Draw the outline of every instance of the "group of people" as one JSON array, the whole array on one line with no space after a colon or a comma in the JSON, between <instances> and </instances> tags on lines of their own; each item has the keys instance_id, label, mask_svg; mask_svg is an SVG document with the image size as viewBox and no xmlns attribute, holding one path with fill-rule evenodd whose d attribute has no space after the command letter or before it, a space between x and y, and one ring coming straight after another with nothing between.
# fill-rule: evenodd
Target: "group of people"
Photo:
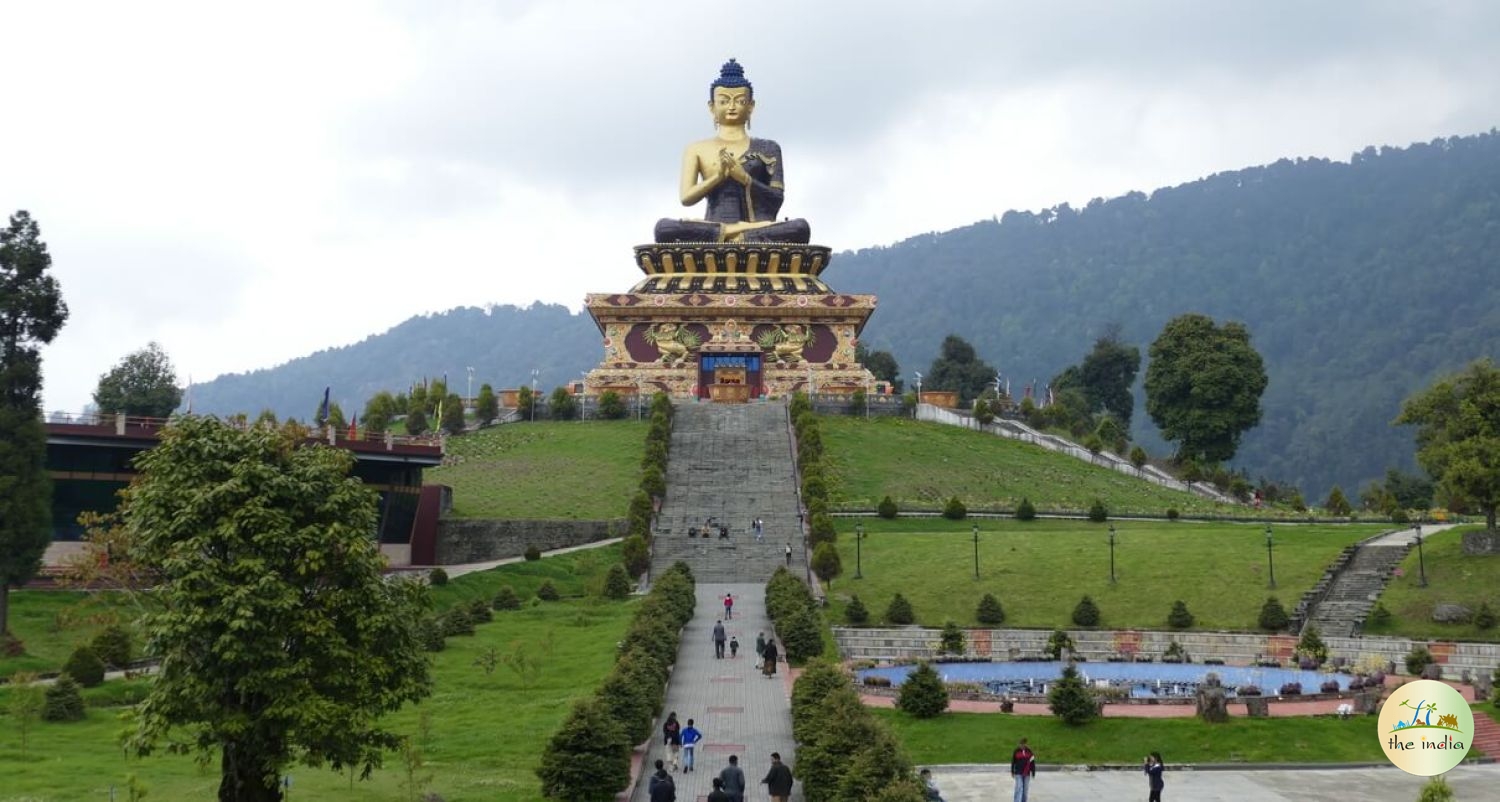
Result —
<instances>
[{"instance_id":1,"label":"group of people","mask_svg":"<svg viewBox=\"0 0 1500 802\"><path fill-rule=\"evenodd\" d=\"M1010 770L1014 783L1013 802L1027 802L1030 783L1036 772L1036 755L1030 747L1026 738L1022 738L1013 752ZM1161 796L1164 786L1163 775L1165 768L1161 753L1153 751L1143 759L1143 771L1148 780L1149 802L1161 802ZM927 770L923 770L922 777L928 800L941 800Z\"/></svg>"},{"instance_id":2,"label":"group of people","mask_svg":"<svg viewBox=\"0 0 1500 802\"><path fill-rule=\"evenodd\" d=\"M663 727L671 760L671 773L668 772L666 761L659 759L654 762L655 771L649 780L648 789L650 802L677 802L676 783L672 775L678 770L678 753L683 754L683 773L694 771L693 747L685 740L693 735L692 745L703 737L694 727L691 718L685 728L677 724L676 713L672 712ZM726 766L711 781L712 790L707 796L708 802L744 802L747 786L746 776L739 765L738 756L731 755ZM772 752L770 769L760 783L767 786L767 792L773 802L788 802L794 781L792 769L782 761L779 753Z\"/></svg>"},{"instance_id":3,"label":"group of people","mask_svg":"<svg viewBox=\"0 0 1500 802\"><path fill-rule=\"evenodd\" d=\"M765 677L771 677L775 675L780 652L774 638L767 638L763 631L758 633L756 641L757 667ZM730 659L737 658L739 643L736 636L730 635L724 625L724 619L717 620L712 630L711 639L714 646L715 659L724 659L727 649ZM730 617L732 608L732 597L726 594L725 601L726 619Z\"/></svg>"}]
</instances>

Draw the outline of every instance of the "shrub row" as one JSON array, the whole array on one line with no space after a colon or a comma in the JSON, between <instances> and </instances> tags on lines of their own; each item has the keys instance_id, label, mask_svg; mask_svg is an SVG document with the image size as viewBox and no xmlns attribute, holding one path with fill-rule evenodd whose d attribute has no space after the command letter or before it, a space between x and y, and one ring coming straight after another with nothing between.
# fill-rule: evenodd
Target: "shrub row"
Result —
<instances>
[{"instance_id":1,"label":"shrub row","mask_svg":"<svg viewBox=\"0 0 1500 802\"><path fill-rule=\"evenodd\" d=\"M793 734L798 744L796 774L802 784L805 797L809 802L918 802L925 799L913 773L913 764L889 728L864 706L843 668L828 661L816 661L797 679L792 695Z\"/></svg>"},{"instance_id":2,"label":"shrub row","mask_svg":"<svg viewBox=\"0 0 1500 802\"><path fill-rule=\"evenodd\" d=\"M1276 597L1268 597L1259 616L1260 627L1271 632L1285 630L1291 624L1288 615ZM999 600L991 594L985 594L976 606L975 618L981 625L1001 625L1005 620L1006 614ZM883 620L890 625L908 625L915 622L915 615L911 603L898 592L888 604ZM1091 628L1101 625L1102 613L1091 597L1085 595L1075 607L1071 615L1072 623L1079 627ZM1167 627L1176 630L1190 629L1197 620L1182 600L1174 601L1166 618ZM845 622L852 626L864 626L870 622L869 609L855 594L843 611ZM1326 648L1319 650L1315 647L1309 655L1320 663L1326 659ZM1320 641L1314 646L1322 647Z\"/></svg>"},{"instance_id":3,"label":"shrub row","mask_svg":"<svg viewBox=\"0 0 1500 802\"><path fill-rule=\"evenodd\" d=\"M818 607L807 586L783 567L778 569L766 586L766 608L781 640L784 654L789 662L800 663L822 654L825 646L822 636Z\"/></svg>"},{"instance_id":4,"label":"shrub row","mask_svg":"<svg viewBox=\"0 0 1500 802\"><path fill-rule=\"evenodd\" d=\"M674 412L670 399L665 393L656 393L651 400L650 424L646 435L639 488L631 499L627 513L628 529L622 552L622 564L630 577L639 577L648 570L650 563L649 544L652 536L651 525L655 510L655 500L665 496L672 419Z\"/></svg>"},{"instance_id":5,"label":"shrub row","mask_svg":"<svg viewBox=\"0 0 1500 802\"><path fill-rule=\"evenodd\" d=\"M545 798L581 802L611 798L628 785L631 748L651 736L654 717L661 711L670 667L678 651L681 630L692 618L695 601L695 586L690 569L679 562L657 579L637 610L618 648L618 659L593 696L577 703L549 740L537 771Z\"/></svg>"}]
</instances>

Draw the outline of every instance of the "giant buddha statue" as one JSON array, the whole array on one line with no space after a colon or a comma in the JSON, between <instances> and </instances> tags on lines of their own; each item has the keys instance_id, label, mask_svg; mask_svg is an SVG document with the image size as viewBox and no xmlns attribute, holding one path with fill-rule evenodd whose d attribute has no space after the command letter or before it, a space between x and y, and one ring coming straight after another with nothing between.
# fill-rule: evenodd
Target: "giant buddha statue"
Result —
<instances>
[{"instance_id":1,"label":"giant buddha statue","mask_svg":"<svg viewBox=\"0 0 1500 802\"><path fill-rule=\"evenodd\" d=\"M687 145L683 156L681 178L681 202L688 207L707 199L705 219L661 219L655 227L656 243L694 242L699 243L730 242L809 243L811 229L804 219L776 220L784 198L784 165L779 145L773 140L751 137L748 129L754 109L753 88L736 59L730 59L710 86L708 106L716 127L716 136Z\"/></svg>"}]
</instances>

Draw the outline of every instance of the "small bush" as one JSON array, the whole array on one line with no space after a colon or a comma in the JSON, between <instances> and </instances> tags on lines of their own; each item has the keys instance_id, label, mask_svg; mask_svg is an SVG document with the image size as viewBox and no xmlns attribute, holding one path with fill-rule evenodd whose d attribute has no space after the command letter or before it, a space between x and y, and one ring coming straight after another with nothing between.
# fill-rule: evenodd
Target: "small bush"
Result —
<instances>
[{"instance_id":1,"label":"small bush","mask_svg":"<svg viewBox=\"0 0 1500 802\"><path fill-rule=\"evenodd\" d=\"M68 673L62 673L46 691L42 719L51 722L61 722L82 720L86 714L79 686Z\"/></svg>"},{"instance_id":2,"label":"small bush","mask_svg":"<svg viewBox=\"0 0 1500 802\"><path fill-rule=\"evenodd\" d=\"M1184 630L1193 626L1195 618L1188 609L1184 601L1180 600L1174 602L1167 618L1167 624L1171 629Z\"/></svg>"},{"instance_id":3,"label":"small bush","mask_svg":"<svg viewBox=\"0 0 1500 802\"><path fill-rule=\"evenodd\" d=\"M559 592L550 580L545 580L536 592L536 597L544 601L557 601L561 598Z\"/></svg>"},{"instance_id":4,"label":"small bush","mask_svg":"<svg viewBox=\"0 0 1500 802\"><path fill-rule=\"evenodd\" d=\"M1315 626L1308 625L1303 631L1295 652L1300 657L1306 658L1314 663L1315 667L1320 666L1328 659L1328 648L1321 638Z\"/></svg>"},{"instance_id":5,"label":"small bush","mask_svg":"<svg viewBox=\"0 0 1500 802\"><path fill-rule=\"evenodd\" d=\"M814 547L824 544L831 544L837 541L837 533L835 525L831 516L825 513L819 513L812 516L809 531L809 541Z\"/></svg>"},{"instance_id":6,"label":"small bush","mask_svg":"<svg viewBox=\"0 0 1500 802\"><path fill-rule=\"evenodd\" d=\"M1002 606L998 599L992 594L985 594L980 601L976 610L976 618L980 624L999 625L1005 621L1005 614Z\"/></svg>"},{"instance_id":7,"label":"small bush","mask_svg":"<svg viewBox=\"0 0 1500 802\"><path fill-rule=\"evenodd\" d=\"M940 652L948 654L962 655L965 649L965 632L953 620L948 620L941 631L940 640Z\"/></svg>"},{"instance_id":8,"label":"small bush","mask_svg":"<svg viewBox=\"0 0 1500 802\"><path fill-rule=\"evenodd\" d=\"M1320 692L1325 693L1336 693L1340 691L1340 686L1338 680L1328 680L1321 683L1320 688Z\"/></svg>"},{"instance_id":9,"label":"small bush","mask_svg":"<svg viewBox=\"0 0 1500 802\"><path fill-rule=\"evenodd\" d=\"M1090 596L1085 595L1075 607L1071 617L1074 624L1081 627L1092 627L1097 626L1100 620L1100 613L1099 609Z\"/></svg>"},{"instance_id":10,"label":"small bush","mask_svg":"<svg viewBox=\"0 0 1500 802\"><path fill-rule=\"evenodd\" d=\"M493 612L489 603L484 599L475 599L467 605L466 609L471 620L477 623L488 623L493 621Z\"/></svg>"},{"instance_id":11,"label":"small bush","mask_svg":"<svg viewBox=\"0 0 1500 802\"><path fill-rule=\"evenodd\" d=\"M1302 686L1300 682L1289 682L1280 686L1279 692L1281 696L1296 695L1302 694Z\"/></svg>"},{"instance_id":12,"label":"small bush","mask_svg":"<svg viewBox=\"0 0 1500 802\"><path fill-rule=\"evenodd\" d=\"M1435 776L1422 786L1417 802L1452 802L1456 797L1452 788L1442 776Z\"/></svg>"},{"instance_id":13,"label":"small bush","mask_svg":"<svg viewBox=\"0 0 1500 802\"><path fill-rule=\"evenodd\" d=\"M492 602L492 608L499 610L513 610L520 609L521 605L521 600L515 590L511 585L503 585L497 592Z\"/></svg>"},{"instance_id":14,"label":"small bush","mask_svg":"<svg viewBox=\"0 0 1500 802\"><path fill-rule=\"evenodd\" d=\"M887 494L879 503L877 507L877 512L880 517L886 519L895 519L898 515L899 511L896 502Z\"/></svg>"},{"instance_id":15,"label":"small bush","mask_svg":"<svg viewBox=\"0 0 1500 802\"><path fill-rule=\"evenodd\" d=\"M1178 642L1174 640L1169 642L1169 646L1164 651L1162 657L1162 662L1179 663L1191 663L1191 657L1184 647Z\"/></svg>"},{"instance_id":16,"label":"small bush","mask_svg":"<svg viewBox=\"0 0 1500 802\"><path fill-rule=\"evenodd\" d=\"M1101 500L1095 499L1088 512L1088 520L1095 522L1105 522L1108 518L1108 510Z\"/></svg>"},{"instance_id":17,"label":"small bush","mask_svg":"<svg viewBox=\"0 0 1500 802\"><path fill-rule=\"evenodd\" d=\"M537 561L541 559L541 551L536 545L528 545L524 553L524 559L527 561Z\"/></svg>"},{"instance_id":18,"label":"small bush","mask_svg":"<svg viewBox=\"0 0 1500 802\"><path fill-rule=\"evenodd\" d=\"M1496 614L1490 607L1487 602L1482 602L1473 619L1475 626L1482 630L1488 630L1494 627L1497 622Z\"/></svg>"},{"instance_id":19,"label":"small bush","mask_svg":"<svg viewBox=\"0 0 1500 802\"><path fill-rule=\"evenodd\" d=\"M1030 521L1035 519L1037 514L1035 506L1027 497L1023 497L1015 512L1015 516L1018 520L1025 521Z\"/></svg>"},{"instance_id":20,"label":"small bush","mask_svg":"<svg viewBox=\"0 0 1500 802\"><path fill-rule=\"evenodd\" d=\"M888 605L885 615L886 623L901 625L911 624L915 621L914 611L909 601L904 598L901 594L897 593Z\"/></svg>"},{"instance_id":21,"label":"small bush","mask_svg":"<svg viewBox=\"0 0 1500 802\"><path fill-rule=\"evenodd\" d=\"M1258 623L1261 629L1272 632L1285 630L1290 624L1289 616L1277 597L1272 596L1267 598L1259 615Z\"/></svg>"},{"instance_id":22,"label":"small bush","mask_svg":"<svg viewBox=\"0 0 1500 802\"><path fill-rule=\"evenodd\" d=\"M1073 641L1068 633L1062 630L1054 630L1049 637L1046 645L1045 650L1053 660L1061 659L1061 654L1063 650L1073 651L1075 647Z\"/></svg>"},{"instance_id":23,"label":"small bush","mask_svg":"<svg viewBox=\"0 0 1500 802\"><path fill-rule=\"evenodd\" d=\"M454 607L447 611L441 618L442 633L446 637L475 634L475 622L466 609L462 607Z\"/></svg>"},{"instance_id":24,"label":"small bush","mask_svg":"<svg viewBox=\"0 0 1500 802\"><path fill-rule=\"evenodd\" d=\"M854 626L862 626L869 622L869 612L857 595L854 595L845 609L844 616L847 623Z\"/></svg>"},{"instance_id":25,"label":"small bush","mask_svg":"<svg viewBox=\"0 0 1500 802\"><path fill-rule=\"evenodd\" d=\"M430 586L440 586L448 584L449 577L446 571L440 567L435 567L429 571L428 578Z\"/></svg>"},{"instance_id":26,"label":"small bush","mask_svg":"<svg viewBox=\"0 0 1500 802\"><path fill-rule=\"evenodd\" d=\"M106 670L105 663L90 646L81 646L73 652L63 668L63 672L71 676L76 682L84 687L95 687L103 682Z\"/></svg>"},{"instance_id":27,"label":"small bush","mask_svg":"<svg viewBox=\"0 0 1500 802\"><path fill-rule=\"evenodd\" d=\"M1334 485L1330 492L1329 496L1325 503L1325 507L1332 516L1339 517L1346 517L1350 515L1353 508L1339 485Z\"/></svg>"},{"instance_id":28,"label":"small bush","mask_svg":"<svg viewBox=\"0 0 1500 802\"><path fill-rule=\"evenodd\" d=\"M444 622L439 618L428 618L420 622L416 628L416 637L421 646L425 651L434 652L442 651L446 646Z\"/></svg>"},{"instance_id":29,"label":"small bush","mask_svg":"<svg viewBox=\"0 0 1500 802\"><path fill-rule=\"evenodd\" d=\"M617 563L612 565L605 580L604 595L608 598L619 600L627 598L631 591L631 584L623 565Z\"/></svg>"},{"instance_id":30,"label":"small bush","mask_svg":"<svg viewBox=\"0 0 1500 802\"><path fill-rule=\"evenodd\" d=\"M649 569L651 560L650 548L643 537L637 534L632 534L624 539L622 546L622 558L624 570L631 576L639 577Z\"/></svg>"},{"instance_id":31,"label":"small bush","mask_svg":"<svg viewBox=\"0 0 1500 802\"><path fill-rule=\"evenodd\" d=\"M949 697L940 677L930 664L923 661L908 676L901 686L896 707L918 718L931 718L939 715L947 709L949 702Z\"/></svg>"},{"instance_id":32,"label":"small bush","mask_svg":"<svg viewBox=\"0 0 1500 802\"><path fill-rule=\"evenodd\" d=\"M10 632L0 632L0 657L19 657L25 654L24 642L20 638L14 637Z\"/></svg>"},{"instance_id":33,"label":"small bush","mask_svg":"<svg viewBox=\"0 0 1500 802\"><path fill-rule=\"evenodd\" d=\"M887 677L875 675L870 675L863 677L862 684L867 687L882 687L887 688L892 686L891 680Z\"/></svg>"},{"instance_id":34,"label":"small bush","mask_svg":"<svg viewBox=\"0 0 1500 802\"><path fill-rule=\"evenodd\" d=\"M1098 716L1099 712L1098 704L1083 682L1076 667L1070 663L1064 670L1061 679L1053 683L1048 694L1049 708L1069 726L1080 726L1088 723Z\"/></svg>"},{"instance_id":35,"label":"small bush","mask_svg":"<svg viewBox=\"0 0 1500 802\"><path fill-rule=\"evenodd\" d=\"M1177 508L1173 507L1167 509L1166 516L1169 521L1176 521L1180 519L1180 512Z\"/></svg>"},{"instance_id":36,"label":"small bush","mask_svg":"<svg viewBox=\"0 0 1500 802\"><path fill-rule=\"evenodd\" d=\"M1262 691L1258 686L1251 684L1245 685L1239 687L1236 692L1238 696L1258 696L1262 695Z\"/></svg>"},{"instance_id":37,"label":"small bush","mask_svg":"<svg viewBox=\"0 0 1500 802\"><path fill-rule=\"evenodd\" d=\"M128 632L122 627L118 625L111 625L99 633L93 640L91 645L96 654L108 665L118 668L124 668L132 658L132 644Z\"/></svg>"},{"instance_id":38,"label":"small bush","mask_svg":"<svg viewBox=\"0 0 1500 802\"><path fill-rule=\"evenodd\" d=\"M942 514L943 517L950 520L963 520L967 514L967 510L965 506L957 496L952 496L945 504Z\"/></svg>"},{"instance_id":39,"label":"small bush","mask_svg":"<svg viewBox=\"0 0 1500 802\"><path fill-rule=\"evenodd\" d=\"M784 657L788 662L800 663L823 654L824 646L819 616L816 610L809 605L803 605L795 608L775 623L777 633L781 636L781 644Z\"/></svg>"},{"instance_id":40,"label":"small bush","mask_svg":"<svg viewBox=\"0 0 1500 802\"><path fill-rule=\"evenodd\" d=\"M1405 658L1405 666L1409 674L1420 677L1426 667L1434 663L1435 659L1425 645L1414 645Z\"/></svg>"}]
</instances>

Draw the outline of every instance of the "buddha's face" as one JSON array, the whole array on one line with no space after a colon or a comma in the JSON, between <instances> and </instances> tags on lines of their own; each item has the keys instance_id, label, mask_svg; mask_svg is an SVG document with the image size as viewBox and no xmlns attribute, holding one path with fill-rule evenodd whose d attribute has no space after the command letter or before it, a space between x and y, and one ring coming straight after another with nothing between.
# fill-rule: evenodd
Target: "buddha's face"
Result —
<instances>
[{"instance_id":1,"label":"buddha's face","mask_svg":"<svg viewBox=\"0 0 1500 802\"><path fill-rule=\"evenodd\" d=\"M714 87L712 99L709 104L715 123L721 125L742 125L748 122L753 112L754 104L749 87Z\"/></svg>"}]
</instances>

